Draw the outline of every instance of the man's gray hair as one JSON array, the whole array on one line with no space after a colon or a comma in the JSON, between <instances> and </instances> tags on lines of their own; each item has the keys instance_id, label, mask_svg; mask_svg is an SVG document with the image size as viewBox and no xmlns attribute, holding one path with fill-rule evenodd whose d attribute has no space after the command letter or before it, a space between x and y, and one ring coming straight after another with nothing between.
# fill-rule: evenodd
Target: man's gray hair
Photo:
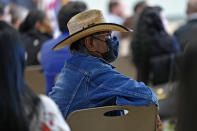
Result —
<instances>
[{"instance_id":1,"label":"man's gray hair","mask_svg":"<svg viewBox=\"0 0 197 131\"><path fill-rule=\"evenodd\" d=\"M11 19L12 17L11 21L13 25L18 19L22 21L25 19L28 13L28 9L25 8L21 6L11 3L9 6L9 12L11 15Z\"/></svg>"}]
</instances>

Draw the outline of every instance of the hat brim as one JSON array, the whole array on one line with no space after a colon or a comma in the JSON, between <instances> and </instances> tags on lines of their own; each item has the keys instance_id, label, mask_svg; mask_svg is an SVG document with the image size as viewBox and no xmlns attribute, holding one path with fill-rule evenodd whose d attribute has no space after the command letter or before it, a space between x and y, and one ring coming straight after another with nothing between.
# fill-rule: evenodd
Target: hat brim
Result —
<instances>
[{"instance_id":1,"label":"hat brim","mask_svg":"<svg viewBox=\"0 0 197 131\"><path fill-rule=\"evenodd\" d=\"M69 36L57 44L53 47L53 51L58 50L65 47L70 45L74 42L78 40L80 40L80 39L95 33L105 31L117 31L126 32L130 32L133 30L130 30L127 28L121 25L116 24L112 23L99 23L101 24L96 24L83 29L84 30L81 30Z\"/></svg>"}]
</instances>

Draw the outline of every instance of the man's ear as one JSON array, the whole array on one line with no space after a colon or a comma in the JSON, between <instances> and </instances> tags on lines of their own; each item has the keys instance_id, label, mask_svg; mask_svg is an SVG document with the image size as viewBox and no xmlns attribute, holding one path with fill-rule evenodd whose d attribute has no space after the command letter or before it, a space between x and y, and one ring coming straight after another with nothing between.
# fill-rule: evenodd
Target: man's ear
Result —
<instances>
[{"instance_id":1,"label":"man's ear","mask_svg":"<svg viewBox=\"0 0 197 131\"><path fill-rule=\"evenodd\" d=\"M91 51L96 51L96 47L94 46L92 38L89 36L85 38L85 45L88 50L88 51L93 52Z\"/></svg>"}]
</instances>

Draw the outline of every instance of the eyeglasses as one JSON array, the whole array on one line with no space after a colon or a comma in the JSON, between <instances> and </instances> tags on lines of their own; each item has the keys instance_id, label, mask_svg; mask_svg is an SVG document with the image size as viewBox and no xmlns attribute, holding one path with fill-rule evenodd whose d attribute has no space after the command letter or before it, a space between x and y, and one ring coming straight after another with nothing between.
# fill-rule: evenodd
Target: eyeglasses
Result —
<instances>
[{"instance_id":1,"label":"eyeglasses","mask_svg":"<svg viewBox=\"0 0 197 131\"><path fill-rule=\"evenodd\" d=\"M112 37L111 34L93 34L95 35L91 35L92 37L103 42L105 42ZM106 38L106 40L104 40L96 36L100 36L104 35Z\"/></svg>"}]
</instances>

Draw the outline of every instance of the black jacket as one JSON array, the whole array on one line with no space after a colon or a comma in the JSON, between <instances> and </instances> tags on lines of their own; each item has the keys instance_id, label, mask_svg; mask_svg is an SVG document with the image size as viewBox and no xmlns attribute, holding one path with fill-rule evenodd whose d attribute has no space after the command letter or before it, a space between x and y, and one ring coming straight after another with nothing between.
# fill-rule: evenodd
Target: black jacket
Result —
<instances>
[{"instance_id":1,"label":"black jacket","mask_svg":"<svg viewBox=\"0 0 197 131\"><path fill-rule=\"evenodd\" d=\"M25 49L27 65L38 65L39 63L39 59L38 61L40 49L43 43L48 40L52 38L52 36L48 34L44 33L42 33L39 31L34 29L32 30L31 30L27 32L22 34L23 38L23 41Z\"/></svg>"},{"instance_id":2,"label":"black jacket","mask_svg":"<svg viewBox=\"0 0 197 131\"><path fill-rule=\"evenodd\" d=\"M169 67L167 67L170 61L170 55L179 51L179 46L175 38L170 36L171 35L163 34L165 35L160 34L159 36L159 33L157 37L157 35L153 36L156 38L150 38L150 40L145 42L146 43L132 43L132 49L133 59L135 64L137 68L137 79L138 81L142 81L146 84L148 84L151 80L154 84L158 84L165 81L169 78L170 66L169 64ZM157 74L160 74L165 76L165 77L161 79L161 77L157 79ZM167 58L164 56L169 55ZM154 58L156 58L155 60L151 60ZM159 79L161 80L157 81L155 81ZM161 65L164 66L164 67L161 67ZM152 76L151 73L154 73ZM161 72L162 70L163 72L163 73ZM164 72L165 74L165 75L163 74ZM166 71L167 69L167 73Z\"/></svg>"},{"instance_id":3,"label":"black jacket","mask_svg":"<svg viewBox=\"0 0 197 131\"><path fill-rule=\"evenodd\" d=\"M183 51L186 45L191 41L196 38L197 28L197 19L192 19L194 20L189 20L186 24L182 26L177 30L175 31L174 36L175 36L177 40L180 45L181 51Z\"/></svg>"}]
</instances>

